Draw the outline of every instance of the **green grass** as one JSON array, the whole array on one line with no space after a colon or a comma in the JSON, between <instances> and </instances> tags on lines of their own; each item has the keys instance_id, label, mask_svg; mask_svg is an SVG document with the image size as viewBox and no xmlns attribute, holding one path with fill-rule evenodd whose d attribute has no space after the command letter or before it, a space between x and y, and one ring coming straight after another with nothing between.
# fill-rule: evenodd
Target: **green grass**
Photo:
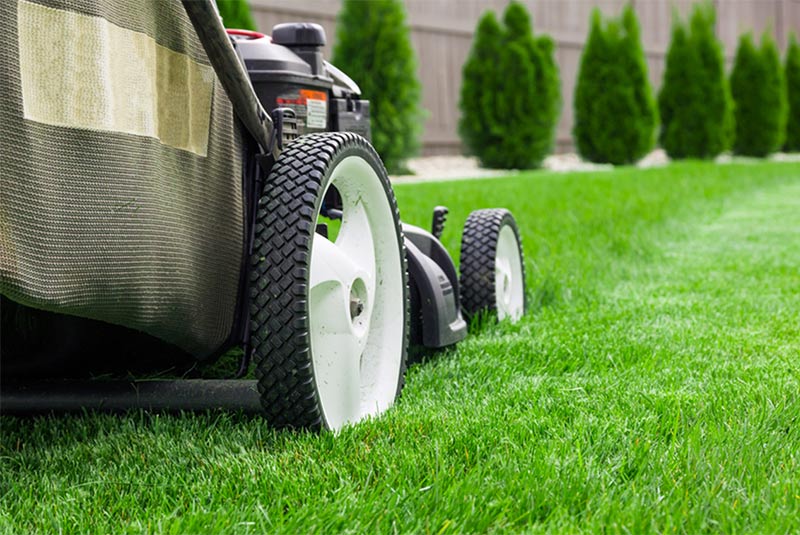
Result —
<instances>
[{"instance_id":1,"label":"green grass","mask_svg":"<svg viewBox=\"0 0 800 535\"><path fill-rule=\"evenodd\" d=\"M452 532L793 533L800 525L800 164L727 164L686 163L646 171L630 169L594 174L526 174L504 179L398 186L400 209L407 221L427 226L435 203L451 207L450 224L444 239L453 252L457 249L461 225L472 208L506 206L517 215L527 256L532 312L518 325L489 326L457 348L410 369L402 399L385 417L344 430L339 436L272 432L259 419L234 414L97 416L0 419L0 532L306 533L311 532Z\"/></svg>"}]
</instances>

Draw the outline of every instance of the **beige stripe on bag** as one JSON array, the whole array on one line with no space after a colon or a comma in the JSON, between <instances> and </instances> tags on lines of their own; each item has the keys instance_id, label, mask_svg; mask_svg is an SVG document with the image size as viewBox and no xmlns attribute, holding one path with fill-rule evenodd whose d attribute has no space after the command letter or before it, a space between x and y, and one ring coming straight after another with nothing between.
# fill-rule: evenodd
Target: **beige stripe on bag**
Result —
<instances>
[{"instance_id":1,"label":"beige stripe on bag","mask_svg":"<svg viewBox=\"0 0 800 535\"><path fill-rule=\"evenodd\" d=\"M212 67L199 64L186 55L175 52L158 44L148 35L120 27L101 18L47 7L23 0L18 1L18 34L24 115L26 119L56 126L132 134L158 139L162 144L206 157L208 148L211 106L215 76Z\"/></svg>"}]
</instances>

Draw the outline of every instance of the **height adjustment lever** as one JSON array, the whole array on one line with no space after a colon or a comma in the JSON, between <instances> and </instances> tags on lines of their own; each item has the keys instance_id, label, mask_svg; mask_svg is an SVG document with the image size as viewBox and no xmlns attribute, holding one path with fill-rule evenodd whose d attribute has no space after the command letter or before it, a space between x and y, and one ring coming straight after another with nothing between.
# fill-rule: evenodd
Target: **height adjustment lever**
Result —
<instances>
[{"instance_id":1,"label":"height adjustment lever","mask_svg":"<svg viewBox=\"0 0 800 535\"><path fill-rule=\"evenodd\" d=\"M449 212L448 208L443 206L436 206L433 211L432 228L431 232L434 237L438 239L440 238L443 232L447 216Z\"/></svg>"}]
</instances>

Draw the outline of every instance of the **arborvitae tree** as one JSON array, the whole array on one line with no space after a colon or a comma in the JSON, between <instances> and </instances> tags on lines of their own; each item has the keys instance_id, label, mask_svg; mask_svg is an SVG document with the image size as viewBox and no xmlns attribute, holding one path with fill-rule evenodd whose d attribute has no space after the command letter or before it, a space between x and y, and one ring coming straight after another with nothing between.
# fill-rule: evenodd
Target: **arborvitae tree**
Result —
<instances>
[{"instance_id":1,"label":"arborvitae tree","mask_svg":"<svg viewBox=\"0 0 800 535\"><path fill-rule=\"evenodd\" d=\"M507 132L497 124L495 104L497 100L497 86L500 79L499 59L501 55L503 31L493 11L486 11L479 21L470 53L463 67L463 78L459 105L461 112L459 124L459 133L463 142L470 152L476 154L484 165L488 167L501 156L493 153L498 151Z\"/></svg>"},{"instance_id":2,"label":"arborvitae tree","mask_svg":"<svg viewBox=\"0 0 800 535\"><path fill-rule=\"evenodd\" d=\"M788 118L786 132L785 150L791 152L800 152L800 47L794 34L790 36L789 46L787 50L785 64L785 77L788 101Z\"/></svg>"},{"instance_id":3,"label":"arborvitae tree","mask_svg":"<svg viewBox=\"0 0 800 535\"><path fill-rule=\"evenodd\" d=\"M696 108L701 107L703 99L701 89L697 83L697 77L702 70L699 58L691 44L686 27L678 21L673 24L671 41L666 58L666 66L659 98L659 105L661 122L660 143L671 158L679 158L711 156L706 149L706 142L704 114L698 112Z\"/></svg>"},{"instance_id":4,"label":"arborvitae tree","mask_svg":"<svg viewBox=\"0 0 800 535\"><path fill-rule=\"evenodd\" d=\"M780 54L776 43L771 34L767 32L762 35L761 52L762 60L765 64L766 74L765 84L768 89L766 100L772 112L765 118L770 120L768 124L776 131L773 140L773 151L780 151L785 141L788 108L786 88L783 66L780 59Z\"/></svg>"},{"instance_id":5,"label":"arborvitae tree","mask_svg":"<svg viewBox=\"0 0 800 535\"><path fill-rule=\"evenodd\" d=\"M705 135L708 142L708 156L712 157L730 148L733 142L734 132L734 123L733 102L726 74L723 45L715 36L716 21L716 12L713 4L707 3L695 6L690 22L691 36L693 49L698 55L702 69L700 86L706 116Z\"/></svg>"},{"instance_id":6,"label":"arborvitae tree","mask_svg":"<svg viewBox=\"0 0 800 535\"><path fill-rule=\"evenodd\" d=\"M599 146L596 132L604 127L602 123L603 118L596 114L593 101L602 89L602 81L608 78L610 71L607 61L610 53L602 23L602 18L599 10L595 9L592 13L589 34L582 53L578 76L574 92L574 104L573 137L579 153L586 159L593 161L601 160L603 151Z\"/></svg>"},{"instance_id":7,"label":"arborvitae tree","mask_svg":"<svg viewBox=\"0 0 800 535\"><path fill-rule=\"evenodd\" d=\"M627 5L620 20L611 20L604 24L599 10L595 9L592 15L590 32L582 54L574 100L575 119L573 133L578 150L582 157L591 161L618 164L633 163L649 152L654 145L657 112L647 74L647 68L641 43L638 22L632 8Z\"/></svg>"},{"instance_id":8,"label":"arborvitae tree","mask_svg":"<svg viewBox=\"0 0 800 535\"><path fill-rule=\"evenodd\" d=\"M256 31L256 25L250 11L250 9L246 0L217 0L217 3L221 17L226 28L230 28L251 30Z\"/></svg>"},{"instance_id":9,"label":"arborvitae tree","mask_svg":"<svg viewBox=\"0 0 800 535\"><path fill-rule=\"evenodd\" d=\"M411 43L403 3L399 0L345 0L338 19L337 42L333 55L333 63L356 81L359 85L365 98L370 100L370 107L372 130L372 142L390 172L401 172L405 170L405 161L418 150L423 117L420 107L420 84L417 76L415 55Z\"/></svg>"},{"instance_id":10,"label":"arborvitae tree","mask_svg":"<svg viewBox=\"0 0 800 535\"><path fill-rule=\"evenodd\" d=\"M736 53L734 65L730 79L732 94L735 104L735 120L736 124L734 146L736 153L745 154L758 151L758 155L763 156L770 152L764 140L754 140L749 136L747 131L751 128L756 128L756 136L762 135L762 122L760 118L762 107L759 102L763 88L764 66L751 34L744 34L740 38ZM750 144L755 141L755 148Z\"/></svg>"},{"instance_id":11,"label":"arborvitae tree","mask_svg":"<svg viewBox=\"0 0 800 535\"><path fill-rule=\"evenodd\" d=\"M652 150L655 144L658 121L658 111L651 84L649 80L647 62L641 40L641 33L639 23L633 8L629 4L623 11L622 19L623 39L621 43L620 60L629 77L630 88L633 92L634 122L635 129L631 134L630 140L633 145L631 152L631 161L635 161Z\"/></svg>"},{"instance_id":12,"label":"arborvitae tree","mask_svg":"<svg viewBox=\"0 0 800 535\"><path fill-rule=\"evenodd\" d=\"M736 124L736 133L733 148L737 154L760 157L764 157L777 150L782 146L786 128L786 96L782 68L774 41L769 33L765 33L762 39L761 49L757 49L750 34L743 35L740 39L731 76L731 89L735 104Z\"/></svg>"},{"instance_id":13,"label":"arborvitae tree","mask_svg":"<svg viewBox=\"0 0 800 535\"><path fill-rule=\"evenodd\" d=\"M545 36L535 38L532 33L530 18L526 8L519 2L511 1L504 14L505 30L500 27L493 13L487 13L480 20L470 56L464 66L460 105L462 113L459 130L469 151L478 156L483 166L501 168L531 168L539 166L552 147L560 108L560 84L552 40Z\"/></svg>"},{"instance_id":14,"label":"arborvitae tree","mask_svg":"<svg viewBox=\"0 0 800 535\"><path fill-rule=\"evenodd\" d=\"M506 129L504 156L506 160L504 167L525 168L538 167L553 145L560 104L560 85L557 68L553 55L553 44L549 37L534 38L529 14L524 5L513 0L507 7L503 17L506 29L506 35L500 63L503 89L499 107L504 111L500 118Z\"/></svg>"},{"instance_id":15,"label":"arborvitae tree","mask_svg":"<svg viewBox=\"0 0 800 535\"><path fill-rule=\"evenodd\" d=\"M715 12L712 4L702 4L694 7L688 29L676 16L673 25L673 34L666 60L666 66L659 101L662 125L660 135L660 142L671 158L712 158L729 148L732 142L734 123L732 98L725 73L724 57L721 43L715 37Z\"/></svg>"},{"instance_id":16,"label":"arborvitae tree","mask_svg":"<svg viewBox=\"0 0 800 535\"><path fill-rule=\"evenodd\" d=\"M537 71L537 83L542 101L537 109L541 112L537 117L543 131L548 133L540 139L548 141L542 159L552 150L555 141L562 105L561 82L558 64L555 57L555 41L548 35L541 35L536 37L536 42L539 55L539 67Z\"/></svg>"}]
</instances>

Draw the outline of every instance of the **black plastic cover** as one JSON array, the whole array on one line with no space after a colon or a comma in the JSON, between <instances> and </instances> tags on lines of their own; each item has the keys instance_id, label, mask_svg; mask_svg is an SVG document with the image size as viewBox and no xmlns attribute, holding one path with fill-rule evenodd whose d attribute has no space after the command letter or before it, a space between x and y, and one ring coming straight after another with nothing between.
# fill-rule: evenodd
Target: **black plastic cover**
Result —
<instances>
[{"instance_id":1,"label":"black plastic cover","mask_svg":"<svg viewBox=\"0 0 800 535\"><path fill-rule=\"evenodd\" d=\"M332 130L355 132L371 142L370 101L347 98L333 98L330 102L331 126Z\"/></svg>"},{"instance_id":2,"label":"black plastic cover","mask_svg":"<svg viewBox=\"0 0 800 535\"><path fill-rule=\"evenodd\" d=\"M267 38L259 39L235 39L236 47L245 64L247 70L251 77L263 73L269 76L278 73L290 73L299 75L312 76L311 66L293 51L283 46L273 43Z\"/></svg>"},{"instance_id":3,"label":"black plastic cover","mask_svg":"<svg viewBox=\"0 0 800 535\"><path fill-rule=\"evenodd\" d=\"M427 231L413 225L403 224L403 230L407 252L410 287L419 294L412 296L411 320L420 323L411 326L412 338L411 342L429 348L441 348L457 343L467 336L467 325L461 314L460 305L458 280L455 267L451 258L441 243Z\"/></svg>"},{"instance_id":4,"label":"black plastic cover","mask_svg":"<svg viewBox=\"0 0 800 535\"><path fill-rule=\"evenodd\" d=\"M295 46L324 46L326 43L326 35L323 27L318 24L305 22L298 23L295 22L291 23L285 23L274 26L272 32L272 42L290 47Z\"/></svg>"}]
</instances>

